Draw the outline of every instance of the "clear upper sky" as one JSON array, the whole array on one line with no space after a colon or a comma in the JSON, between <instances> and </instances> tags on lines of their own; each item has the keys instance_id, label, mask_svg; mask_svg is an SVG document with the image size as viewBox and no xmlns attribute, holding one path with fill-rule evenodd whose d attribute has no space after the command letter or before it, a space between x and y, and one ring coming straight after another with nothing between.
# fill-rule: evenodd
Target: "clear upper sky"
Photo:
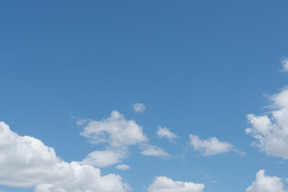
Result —
<instances>
[{"instance_id":1,"label":"clear upper sky","mask_svg":"<svg viewBox=\"0 0 288 192\"><path fill-rule=\"evenodd\" d=\"M77 1L73 0L25 1L1 0L0 5L0 121L6 122L0 125L0 169L0 192L34 191L38 192L61 191L67 192L110 191L121 192L120 186L106 190L107 184L100 189L97 178L91 182L97 185L89 189L88 177L71 188L67 187L68 182L74 183L74 176L61 177L59 173L45 173L60 164L75 170L70 163L75 161L81 169L86 166L93 171L100 170L102 176L109 174L120 175L123 183L127 183L136 192L177 192L264 192L255 185L263 179L280 192L287 190L288 166L288 96L287 92L288 76L285 70L288 54L288 1L248 0L237 1L233 0L205 1L194 0L172 1L168 0L150 1ZM53 147L60 160L56 158L46 146ZM42 184L52 185L51 189L41 189ZM109 186L117 179L110 179ZM260 170L267 170L263 176ZM44 143L37 143L36 138ZM283 179L278 180L271 176Z\"/></svg>"}]
</instances>

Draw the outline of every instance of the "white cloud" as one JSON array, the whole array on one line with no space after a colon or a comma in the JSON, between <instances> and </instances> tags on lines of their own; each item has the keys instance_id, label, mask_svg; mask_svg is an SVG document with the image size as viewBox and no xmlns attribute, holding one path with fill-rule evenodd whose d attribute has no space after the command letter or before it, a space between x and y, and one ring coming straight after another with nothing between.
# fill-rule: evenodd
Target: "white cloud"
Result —
<instances>
[{"instance_id":1,"label":"white cloud","mask_svg":"<svg viewBox=\"0 0 288 192\"><path fill-rule=\"evenodd\" d=\"M95 192L117 192L121 191L122 192L131 190L129 186L121 182L121 177L117 175L111 174L103 176L100 175L100 170L89 165L81 165L73 161L70 165L72 170L69 170L69 175L67 175L61 180L57 180L56 182L39 184L35 188L35 192L53 192L57 191L62 192L83 192L81 191L88 192L92 191Z\"/></svg>"},{"instance_id":2,"label":"white cloud","mask_svg":"<svg viewBox=\"0 0 288 192\"><path fill-rule=\"evenodd\" d=\"M284 188L282 181L282 179L274 176L273 177L264 175L266 174L264 170L260 170L256 175L256 179L252 184L252 185L247 188L246 191L247 192L287 192L288 190Z\"/></svg>"},{"instance_id":3,"label":"white cloud","mask_svg":"<svg viewBox=\"0 0 288 192\"><path fill-rule=\"evenodd\" d=\"M272 102L272 107L275 109L271 113L267 115L257 116L253 114L247 115L247 118L252 127L245 130L246 133L251 135L257 140L251 144L257 147L268 155L279 157L281 157L284 159L288 159L288 89L283 89L277 94L271 96L270 99Z\"/></svg>"},{"instance_id":4,"label":"white cloud","mask_svg":"<svg viewBox=\"0 0 288 192\"><path fill-rule=\"evenodd\" d=\"M89 164L93 165L97 167L106 167L115 164L119 163L120 160L126 158L129 152L128 147L131 145L140 145L142 150L141 154L152 156L163 157L167 157L170 155L159 147L147 144L148 139L142 131L142 127L137 124L134 120L126 120L123 115L118 112L114 110L109 118L98 121L90 120L86 120L86 126L84 126L83 130L80 134L90 139L91 142L95 144L102 143L106 144L106 151L96 151L91 153L83 160L82 164ZM85 124L81 119L80 121L81 125Z\"/></svg>"},{"instance_id":5,"label":"white cloud","mask_svg":"<svg viewBox=\"0 0 288 192\"><path fill-rule=\"evenodd\" d=\"M197 135L189 135L190 139L190 143L193 148L194 151L198 151L204 156L216 155L216 154L228 152L235 149L232 148L234 148L232 144L226 142L220 141L215 137L212 137L205 140L201 140Z\"/></svg>"},{"instance_id":6,"label":"white cloud","mask_svg":"<svg viewBox=\"0 0 288 192\"><path fill-rule=\"evenodd\" d=\"M130 166L125 164L119 164L121 165L117 165L116 168L120 170L129 170L130 168Z\"/></svg>"},{"instance_id":7,"label":"white cloud","mask_svg":"<svg viewBox=\"0 0 288 192\"><path fill-rule=\"evenodd\" d=\"M204 188L204 184L196 184L192 182L173 181L173 180L164 176L159 176L161 177L156 177L154 181L148 188L148 192L203 192Z\"/></svg>"},{"instance_id":8,"label":"white cloud","mask_svg":"<svg viewBox=\"0 0 288 192\"><path fill-rule=\"evenodd\" d=\"M122 150L106 150L104 151L95 151L91 153L88 154L86 158L82 161L82 164L88 164L92 165L96 167L106 167L119 163L120 160L125 158L127 155L126 151Z\"/></svg>"},{"instance_id":9,"label":"white cloud","mask_svg":"<svg viewBox=\"0 0 288 192\"><path fill-rule=\"evenodd\" d=\"M161 148L156 146L150 145L143 145L142 147L143 149L141 153L141 154L149 156L162 157L169 157L170 155Z\"/></svg>"},{"instance_id":10,"label":"white cloud","mask_svg":"<svg viewBox=\"0 0 288 192\"><path fill-rule=\"evenodd\" d=\"M283 70L284 72L288 72L288 59L286 58L282 60Z\"/></svg>"},{"instance_id":11,"label":"white cloud","mask_svg":"<svg viewBox=\"0 0 288 192\"><path fill-rule=\"evenodd\" d=\"M144 104L140 103L135 103L133 106L134 111L138 113L143 112L145 111L146 107Z\"/></svg>"},{"instance_id":12,"label":"white cloud","mask_svg":"<svg viewBox=\"0 0 288 192\"><path fill-rule=\"evenodd\" d=\"M102 176L101 177L100 170L89 165L82 165L78 162L67 163L56 156L54 149L45 145L38 139L28 136L20 136L14 132L11 131L8 125L0 121L0 185L4 185L18 187L31 187L35 186L35 192L78 192L82 191L105 192L123 192L129 190L129 186L123 182L120 176L113 174Z\"/></svg>"},{"instance_id":13,"label":"white cloud","mask_svg":"<svg viewBox=\"0 0 288 192\"><path fill-rule=\"evenodd\" d=\"M90 120L87 125L83 129L83 130L80 134L85 137L90 138L91 142L96 144L101 143L108 143L110 147L119 148L144 142L148 140L146 136L142 133L142 127L137 124L134 120L126 120L123 115L118 112L119 111L113 110L110 117L101 121L96 121Z\"/></svg>"},{"instance_id":14,"label":"white cloud","mask_svg":"<svg viewBox=\"0 0 288 192\"><path fill-rule=\"evenodd\" d=\"M157 135L159 138L168 138L170 143L174 143L176 141L174 140L178 138L178 137L175 133L171 132L168 128L159 126L158 128Z\"/></svg>"}]
</instances>

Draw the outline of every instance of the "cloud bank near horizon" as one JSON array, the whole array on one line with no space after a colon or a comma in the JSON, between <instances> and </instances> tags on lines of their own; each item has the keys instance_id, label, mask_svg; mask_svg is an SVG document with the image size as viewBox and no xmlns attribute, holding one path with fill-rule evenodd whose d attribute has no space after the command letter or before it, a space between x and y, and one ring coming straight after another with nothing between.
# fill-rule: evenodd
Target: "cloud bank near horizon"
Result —
<instances>
[{"instance_id":1,"label":"cloud bank near horizon","mask_svg":"<svg viewBox=\"0 0 288 192\"><path fill-rule=\"evenodd\" d=\"M3 122L0 122L0 184L15 187L35 187L34 192L53 192L57 191L70 192L88 191L103 192L113 192L117 191L121 192L125 192L131 189L128 184L122 182L122 178L118 175L114 174L110 174L102 176L100 169L94 167L89 165L83 165L78 162L73 162L69 163L62 160L57 156L54 149L45 145L41 140L28 136L20 136L16 133L10 130L9 126Z\"/></svg>"}]
</instances>

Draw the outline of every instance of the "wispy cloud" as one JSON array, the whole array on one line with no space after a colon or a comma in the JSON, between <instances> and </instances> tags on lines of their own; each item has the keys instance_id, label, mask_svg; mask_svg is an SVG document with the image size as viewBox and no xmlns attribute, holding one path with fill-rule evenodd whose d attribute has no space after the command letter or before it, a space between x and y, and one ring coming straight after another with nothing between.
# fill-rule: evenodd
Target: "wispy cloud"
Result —
<instances>
[{"instance_id":1,"label":"wispy cloud","mask_svg":"<svg viewBox=\"0 0 288 192\"><path fill-rule=\"evenodd\" d=\"M144 104L140 103L136 103L134 104L133 105L133 110L138 113L144 112L146 108L146 106Z\"/></svg>"},{"instance_id":2,"label":"wispy cloud","mask_svg":"<svg viewBox=\"0 0 288 192\"><path fill-rule=\"evenodd\" d=\"M163 157L169 157L170 155L161 148L153 145L143 145L142 147L143 149L141 153L142 154L148 156Z\"/></svg>"},{"instance_id":3,"label":"wispy cloud","mask_svg":"<svg viewBox=\"0 0 288 192\"><path fill-rule=\"evenodd\" d=\"M87 164L102 168L103 167L107 167L118 163L127 156L127 152L124 150L107 150L103 151L95 151L91 153L90 152L84 160L82 160L82 164Z\"/></svg>"},{"instance_id":4,"label":"wispy cloud","mask_svg":"<svg viewBox=\"0 0 288 192\"><path fill-rule=\"evenodd\" d=\"M129 170L130 168L130 166L125 164L119 164L121 165L117 165L116 168L120 170Z\"/></svg>"},{"instance_id":5,"label":"wispy cloud","mask_svg":"<svg viewBox=\"0 0 288 192\"><path fill-rule=\"evenodd\" d=\"M166 138L168 139L170 143L175 143L175 139L179 138L178 137L177 135L168 129L169 128L159 126L158 128L157 135L160 138Z\"/></svg>"},{"instance_id":6,"label":"wispy cloud","mask_svg":"<svg viewBox=\"0 0 288 192\"><path fill-rule=\"evenodd\" d=\"M282 67L283 65L282 71L284 72L288 72L288 59L286 58L285 57L282 61Z\"/></svg>"}]
</instances>

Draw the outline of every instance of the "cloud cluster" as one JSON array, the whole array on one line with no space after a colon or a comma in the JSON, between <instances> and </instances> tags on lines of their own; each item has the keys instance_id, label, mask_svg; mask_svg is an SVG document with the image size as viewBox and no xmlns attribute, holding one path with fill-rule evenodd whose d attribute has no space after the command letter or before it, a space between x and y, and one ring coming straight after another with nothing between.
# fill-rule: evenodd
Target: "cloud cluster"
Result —
<instances>
[{"instance_id":1,"label":"cloud cluster","mask_svg":"<svg viewBox=\"0 0 288 192\"><path fill-rule=\"evenodd\" d=\"M256 175L256 179L252 184L252 185L247 188L246 191L247 192L287 192L288 190L283 188L285 187L284 186L282 182L282 179L274 176L273 177L265 175L265 170L260 170Z\"/></svg>"},{"instance_id":2,"label":"cloud cluster","mask_svg":"<svg viewBox=\"0 0 288 192\"><path fill-rule=\"evenodd\" d=\"M175 139L179 138L178 137L175 133L171 132L168 128L159 126L157 132L157 136L160 138L166 138L168 139L170 143L175 143Z\"/></svg>"},{"instance_id":3,"label":"cloud cluster","mask_svg":"<svg viewBox=\"0 0 288 192\"><path fill-rule=\"evenodd\" d=\"M67 163L56 156L54 149L45 145L38 139L28 136L21 136L10 130L9 126L3 122L0 122L0 184L3 185L18 187L31 187L35 186L35 192L53 192L57 191L66 192L81 192L85 191L102 192L124 192L129 190L130 188L127 184L123 183L120 176L113 174L102 176L100 170L89 165L82 165L78 162Z\"/></svg>"},{"instance_id":4,"label":"cloud cluster","mask_svg":"<svg viewBox=\"0 0 288 192\"><path fill-rule=\"evenodd\" d=\"M82 162L84 164L90 164L97 167L107 167L119 163L120 161L128 156L129 151L128 147L132 145L139 145L142 150L141 154L150 156L163 157L169 156L163 149L156 146L150 145L148 143L148 139L144 133L141 126L137 124L134 120L126 120L124 116L117 111L115 109L108 118L99 121L91 120L80 120L77 124L82 125L87 124L83 127L83 131L79 134L89 139L92 143L96 144L103 143L106 145L106 150L102 151L96 151L89 154Z\"/></svg>"},{"instance_id":5,"label":"cloud cluster","mask_svg":"<svg viewBox=\"0 0 288 192\"><path fill-rule=\"evenodd\" d=\"M216 155L216 154L228 152L234 149L233 145L227 142L219 141L216 137L212 137L205 140L201 140L197 135L191 135L193 134L189 135L190 141L191 146L192 146L194 151L198 151L204 156Z\"/></svg>"},{"instance_id":6,"label":"cloud cluster","mask_svg":"<svg viewBox=\"0 0 288 192\"><path fill-rule=\"evenodd\" d=\"M133 109L136 113L140 113L145 111L146 107L144 104L140 103L136 103L133 105Z\"/></svg>"},{"instance_id":7,"label":"cloud cluster","mask_svg":"<svg viewBox=\"0 0 288 192\"><path fill-rule=\"evenodd\" d=\"M271 113L267 115L257 116L253 114L246 115L251 127L252 128L248 128L244 131L256 139L257 140L251 144L257 147L268 155L279 157L284 159L288 159L288 100L288 88L282 90L278 93L269 97L272 102L272 106L274 109Z\"/></svg>"},{"instance_id":8,"label":"cloud cluster","mask_svg":"<svg viewBox=\"0 0 288 192\"><path fill-rule=\"evenodd\" d=\"M204 188L204 184L198 184L191 182L174 181L171 179L164 176L158 176L160 177L156 177L154 181L148 188L147 192L203 192Z\"/></svg>"}]
</instances>

